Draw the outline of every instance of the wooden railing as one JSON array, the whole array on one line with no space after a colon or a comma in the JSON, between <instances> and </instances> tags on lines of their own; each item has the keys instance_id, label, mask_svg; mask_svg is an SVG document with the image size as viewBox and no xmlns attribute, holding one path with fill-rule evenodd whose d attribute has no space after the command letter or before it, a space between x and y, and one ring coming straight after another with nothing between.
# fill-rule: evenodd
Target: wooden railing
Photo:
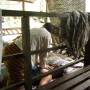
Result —
<instances>
[{"instance_id":1,"label":"wooden railing","mask_svg":"<svg viewBox=\"0 0 90 90\"><path fill-rule=\"evenodd\" d=\"M60 67L57 69L50 71L47 73L37 76L32 78L31 71L31 67L32 69L31 64L31 54L40 53L38 52L47 52L51 50L55 50L60 49L61 46L58 47L48 48L46 50L42 50L42 51L41 50L37 51L31 51L30 46L30 42L27 41L30 41L30 34L29 30L30 32L29 27L30 29L29 22L29 17L31 16L35 16L40 17L38 16L47 17L62 17L62 14L50 13L41 12L37 12L21 11L6 10L2 10L2 16L17 16L22 17L21 22L22 38L24 39L22 39L23 41L21 42L25 43L22 45L24 45L23 47L23 51L22 53L18 53L13 55L5 56L4 55L3 60L6 58L10 58L14 56L23 56L25 60L25 71L24 75L25 75L24 81L20 82L17 83L1 89L0 90L13 90L13 88L14 88L21 85L25 85L25 89L28 90L32 90L32 80L35 80L43 77L49 74L54 73L59 70L66 68L79 62L82 62L83 60L84 59L76 60L76 61L61 67Z\"/></svg>"}]
</instances>

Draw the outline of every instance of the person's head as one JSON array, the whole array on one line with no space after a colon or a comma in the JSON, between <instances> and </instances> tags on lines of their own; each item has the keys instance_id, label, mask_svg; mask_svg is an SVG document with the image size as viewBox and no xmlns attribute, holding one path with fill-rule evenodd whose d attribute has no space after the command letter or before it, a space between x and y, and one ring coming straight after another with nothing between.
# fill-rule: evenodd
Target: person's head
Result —
<instances>
[{"instance_id":1,"label":"person's head","mask_svg":"<svg viewBox=\"0 0 90 90\"><path fill-rule=\"evenodd\" d=\"M59 28L54 25L50 23L46 23L42 26L47 29L47 31L51 32L49 33L53 32L52 33L57 29Z\"/></svg>"}]
</instances>

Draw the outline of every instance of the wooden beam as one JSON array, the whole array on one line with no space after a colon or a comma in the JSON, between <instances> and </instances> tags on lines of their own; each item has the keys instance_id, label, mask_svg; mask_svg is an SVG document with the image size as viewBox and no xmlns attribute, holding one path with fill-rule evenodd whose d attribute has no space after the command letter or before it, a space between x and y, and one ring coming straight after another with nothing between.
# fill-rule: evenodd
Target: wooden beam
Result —
<instances>
[{"instance_id":1,"label":"wooden beam","mask_svg":"<svg viewBox=\"0 0 90 90\"><path fill-rule=\"evenodd\" d=\"M51 12L53 13L40 12L27 11L22 11L10 10L2 10L2 16L23 16L23 12L24 13L28 16L35 16L40 17L38 16L47 17L54 17L61 16L59 14L55 13Z\"/></svg>"}]
</instances>

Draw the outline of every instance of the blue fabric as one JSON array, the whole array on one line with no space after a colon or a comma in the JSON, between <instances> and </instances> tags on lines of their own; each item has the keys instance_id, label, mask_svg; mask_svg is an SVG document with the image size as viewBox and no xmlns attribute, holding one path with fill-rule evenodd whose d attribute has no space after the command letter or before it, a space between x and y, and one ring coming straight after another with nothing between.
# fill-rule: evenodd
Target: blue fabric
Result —
<instances>
[{"instance_id":1,"label":"blue fabric","mask_svg":"<svg viewBox=\"0 0 90 90\"><path fill-rule=\"evenodd\" d=\"M32 70L32 77L36 76L40 74L40 68L38 67L33 67ZM40 80L34 80L36 81L32 81L32 85L35 86L39 84Z\"/></svg>"},{"instance_id":2,"label":"blue fabric","mask_svg":"<svg viewBox=\"0 0 90 90\"><path fill-rule=\"evenodd\" d=\"M36 76L40 74L40 68L38 67L33 67L32 70L32 77Z\"/></svg>"}]
</instances>

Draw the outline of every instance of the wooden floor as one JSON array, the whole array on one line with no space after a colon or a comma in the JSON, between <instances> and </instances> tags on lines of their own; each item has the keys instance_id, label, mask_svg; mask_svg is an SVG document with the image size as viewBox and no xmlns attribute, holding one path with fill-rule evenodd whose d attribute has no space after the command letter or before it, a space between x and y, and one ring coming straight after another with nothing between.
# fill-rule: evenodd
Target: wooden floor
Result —
<instances>
[{"instance_id":1,"label":"wooden floor","mask_svg":"<svg viewBox=\"0 0 90 90\"><path fill-rule=\"evenodd\" d=\"M45 86L39 88L36 90L90 90L90 66L86 67L69 75L66 75L61 78L58 79L52 82Z\"/></svg>"}]
</instances>

